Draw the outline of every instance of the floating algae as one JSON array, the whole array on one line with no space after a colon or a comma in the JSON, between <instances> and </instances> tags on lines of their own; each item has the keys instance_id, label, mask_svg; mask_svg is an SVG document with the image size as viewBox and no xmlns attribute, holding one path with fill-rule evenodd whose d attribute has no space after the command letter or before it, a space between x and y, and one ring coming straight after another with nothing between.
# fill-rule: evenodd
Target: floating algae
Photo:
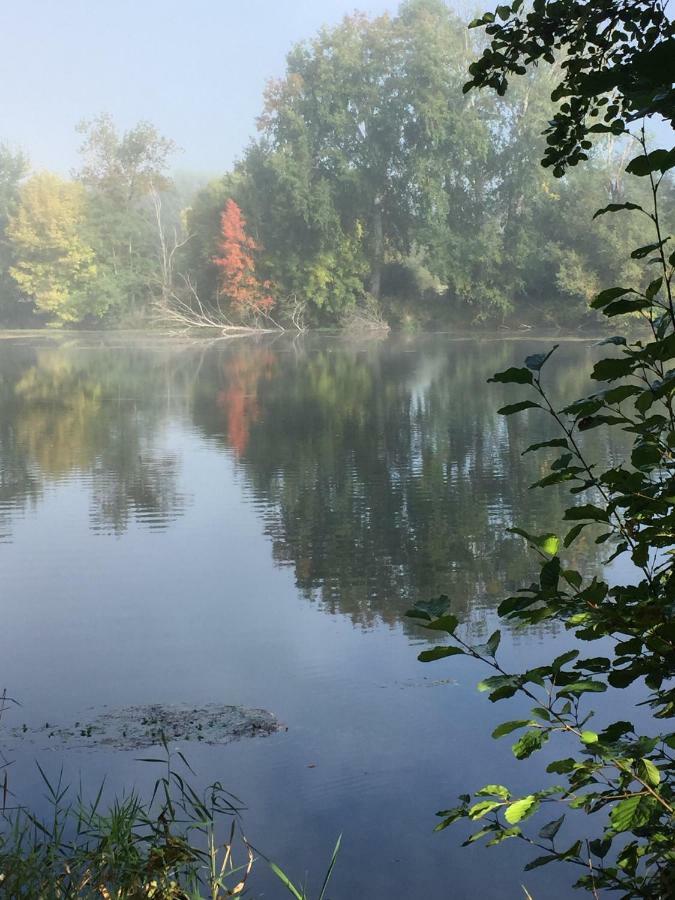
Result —
<instances>
[{"instance_id":1,"label":"floating algae","mask_svg":"<svg viewBox=\"0 0 675 900\"><path fill-rule=\"evenodd\" d=\"M24 725L11 730L10 735L15 741L26 740L36 743L66 747L108 747L125 750L149 747L165 741L197 741L207 744L226 744L242 738L269 735L284 728L273 714L265 710L238 706L210 704L200 707L154 705L135 706L105 710L93 718L65 726L51 722L32 729Z\"/></svg>"}]
</instances>

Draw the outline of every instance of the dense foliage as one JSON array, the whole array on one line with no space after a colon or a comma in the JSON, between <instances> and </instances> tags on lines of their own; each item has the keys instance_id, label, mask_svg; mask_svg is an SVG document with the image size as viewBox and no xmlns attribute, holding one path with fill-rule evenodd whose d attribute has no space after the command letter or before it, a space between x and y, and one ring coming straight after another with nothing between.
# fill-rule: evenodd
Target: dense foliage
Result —
<instances>
[{"instance_id":1,"label":"dense foliage","mask_svg":"<svg viewBox=\"0 0 675 900\"><path fill-rule=\"evenodd\" d=\"M532 397L500 409L505 416L533 408L552 420L556 435L528 446L524 452L555 448L560 452L534 488L565 484L577 500L563 515L569 529L563 539L554 533L534 534L515 529L542 558L539 579L501 602L498 613L513 626L526 627L549 621L559 622L575 636L573 647L546 664L521 672L509 672L501 662L499 629L481 646L471 646L443 597L412 612L431 630L451 634L455 642L420 654L424 662L464 653L488 665L493 671L479 686L494 702L521 695L533 706L526 714L495 728L494 737L521 732L512 749L517 760L527 759L549 743L555 754L545 770L562 779L516 796L501 784L489 784L442 813L440 829L462 818L481 825L467 842L486 837L491 846L513 837L528 841L542 852L527 868L564 860L581 868L580 886L597 896L600 890L619 891L624 898L669 898L675 895L675 688L674 550L675 504L673 473L675 358L674 254L662 218L661 195L675 161L671 148L648 149L644 122L655 114L675 122L675 29L659 3L609 0L593 4L568 0L535 3L533 11L521 14L519 0L479 19L493 41L472 68L468 89L488 86L505 93L510 75L522 75L540 59L562 58L555 95L564 102L550 123L543 162L559 176L589 157L595 134L624 134L634 126L637 152L626 169L646 185L650 203L609 203L595 214L599 217L637 215L651 226L652 238L630 254L649 273L641 282L603 289L590 304L609 318L639 314L648 328L644 339L630 343L620 334L603 341L618 352L595 363L591 377L601 384L598 392L559 408L551 402L545 367L553 351L528 357L523 368L513 367L494 375L493 382L528 386ZM629 458L604 468L588 454L583 433L593 429L621 429L633 440ZM570 549L585 529L593 531L615 565L600 579L569 566ZM548 810L554 817L531 832L521 823ZM587 698L607 695L595 711L588 709ZM586 823L567 810L597 815ZM588 722L596 714L601 723L592 730ZM623 701L611 696L631 687ZM621 720L613 720L617 706L624 712Z\"/></svg>"},{"instance_id":2,"label":"dense foliage","mask_svg":"<svg viewBox=\"0 0 675 900\"><path fill-rule=\"evenodd\" d=\"M628 249L643 243L648 223L637 219L619 231L606 222L591 228L592 209L609 203L648 202L648 191L640 181L628 186L622 172L629 148L620 129L606 128L595 148L579 147L589 159L583 171L557 178L535 164L547 147L541 134L551 118L561 130L568 115L558 93L551 101L561 64L547 55L506 93L461 93L467 67L483 51L486 43L439 0L405 0L396 16L353 15L290 50L284 77L267 85L258 134L232 171L185 199L166 175L174 145L145 122L121 135L107 115L82 124L82 164L72 183L41 172L27 178L23 158L7 150L0 152L0 264L2 318L10 324L32 308L35 321L92 324L134 323L158 306L202 314L209 321L251 322L251 306L224 290L222 215L234 203L247 225L246 238L255 258L254 308L274 304L276 322L336 325L364 304L395 325L433 327L482 321L486 323L580 325L599 321L588 302L612 274L641 286L642 273Z\"/></svg>"}]
</instances>

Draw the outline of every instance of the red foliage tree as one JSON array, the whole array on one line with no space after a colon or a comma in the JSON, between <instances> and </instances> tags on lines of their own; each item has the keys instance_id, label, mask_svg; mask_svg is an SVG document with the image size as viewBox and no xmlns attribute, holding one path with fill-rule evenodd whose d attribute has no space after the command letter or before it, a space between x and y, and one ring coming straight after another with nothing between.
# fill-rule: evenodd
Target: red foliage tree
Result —
<instances>
[{"instance_id":1,"label":"red foliage tree","mask_svg":"<svg viewBox=\"0 0 675 900\"><path fill-rule=\"evenodd\" d=\"M219 254L213 261L221 272L221 293L225 296L243 313L259 314L268 312L275 303L269 292L271 286L269 282L259 280L256 274L255 252L259 251L259 246L246 230L246 221L238 204L229 198L221 215L221 234L218 246Z\"/></svg>"}]
</instances>

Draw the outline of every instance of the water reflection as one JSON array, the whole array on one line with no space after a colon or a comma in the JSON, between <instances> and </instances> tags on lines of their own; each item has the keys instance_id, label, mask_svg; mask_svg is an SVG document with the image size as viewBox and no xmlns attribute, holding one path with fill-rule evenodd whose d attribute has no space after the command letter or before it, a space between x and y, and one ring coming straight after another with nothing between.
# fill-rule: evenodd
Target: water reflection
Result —
<instances>
[{"instance_id":1,"label":"water reflection","mask_svg":"<svg viewBox=\"0 0 675 900\"><path fill-rule=\"evenodd\" d=\"M207 354L195 394L193 417L203 432L234 451L249 494L260 510L278 563L293 566L298 587L306 596L367 626L379 619L393 624L414 601L445 591L460 609L493 607L506 588L517 588L532 572L532 560L521 540L506 533L515 522L536 532L557 527L567 498L562 490L527 491L543 458L524 467L521 452L528 443L548 436L548 424L528 413L506 420L496 415L497 407L508 400L506 390L486 386L487 376L529 352L528 345L500 342L451 342L440 340L389 341L359 348L339 341L291 347L238 346ZM585 392L587 345L568 343L552 372L554 390L569 397ZM590 434L591 451L606 458L617 451L597 432ZM576 545L575 553L586 566L597 558L590 536Z\"/></svg>"},{"instance_id":2,"label":"water reflection","mask_svg":"<svg viewBox=\"0 0 675 900\"><path fill-rule=\"evenodd\" d=\"M8 536L14 516L39 502L46 487L64 482L82 483L89 491L90 529L100 533L122 534L132 521L151 529L165 529L185 511L186 492L179 487L182 458L179 436L195 426L203 441L232 455L244 492L257 509L277 564L293 567L297 586L306 597L367 627L379 620L394 624L411 603L442 592L449 593L459 611L492 608L505 589L518 587L532 573L533 563L522 541L506 532L515 523L537 532L557 528L567 498L562 490L527 491L546 461L540 456L524 466L521 452L528 442L548 437L548 423L530 412L504 420L495 410L514 395L503 387L485 385L489 374L522 358L534 345L501 341L451 341L440 339L395 339L358 346L336 339L248 341L185 346L177 344L84 347L81 343L39 346L4 341L0 363L0 535ZM563 397L580 396L586 389L588 344L567 343L550 371L554 389ZM590 451L606 459L619 452L599 430L589 433ZM598 558L590 535L576 544L578 561L588 567ZM223 529L236 529L223 510Z\"/></svg>"},{"instance_id":3,"label":"water reflection","mask_svg":"<svg viewBox=\"0 0 675 900\"><path fill-rule=\"evenodd\" d=\"M165 359L144 351L103 346L89 349L78 344L35 346L6 341L0 346L0 537L10 538L12 517L38 502L47 488L64 483L82 482L90 492L90 521L92 529L105 533L122 533L132 519L154 528L165 528L184 510L185 498L176 486L180 464L177 454L162 451L158 435L167 422L167 408L161 400L170 374Z\"/></svg>"},{"instance_id":4,"label":"water reflection","mask_svg":"<svg viewBox=\"0 0 675 900\"><path fill-rule=\"evenodd\" d=\"M488 626L505 586L517 587L535 573L536 563L506 528L516 522L537 532L556 528L566 496L553 490L528 492L544 461L520 457L526 443L547 436L546 426L529 413L504 421L495 412L514 392L484 382L494 370L519 361L542 344L417 338L356 346L331 337L196 343L113 336L0 341L0 530L11 543L0 546L3 612L0 646L3 679L22 704L17 723L72 722L92 708L155 704L237 703L272 710L290 729L272 738L216 749L193 744L184 749L203 784L220 779L249 805L245 826L260 847L295 873L316 862L317 874L340 832L346 834L335 883L339 896L356 896L367 882L371 900L402 896L446 897L449 876L459 896L518 896L527 853L511 846L478 873L473 855L430 833L437 802L449 803L469 785L495 779L495 746L489 735L504 714L474 690L479 673L466 659L432 672L415 661L422 634L402 618L411 603L445 590L476 631ZM49 774L75 784L82 773L93 791L104 774L112 792L155 778L132 754L82 751L64 759L49 749L40 759ZM541 662L565 648L564 635L546 633L503 634L505 668ZM560 396L584 394L589 344L563 344L549 376ZM17 792L33 809L45 787L26 752L11 770ZM527 873L531 895L560 900L571 895L565 872ZM498 775L522 795L532 790L530 765L524 769L506 752L498 762ZM590 450L600 457L622 455L599 429L586 435ZM599 549L585 533L575 549L585 567L597 566Z\"/></svg>"}]
</instances>

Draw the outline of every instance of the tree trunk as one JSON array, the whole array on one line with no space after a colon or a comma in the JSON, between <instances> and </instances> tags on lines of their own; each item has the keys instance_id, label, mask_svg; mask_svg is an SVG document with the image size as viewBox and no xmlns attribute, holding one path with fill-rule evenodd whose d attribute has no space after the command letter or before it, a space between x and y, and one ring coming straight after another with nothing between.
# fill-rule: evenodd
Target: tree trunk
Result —
<instances>
[{"instance_id":1,"label":"tree trunk","mask_svg":"<svg viewBox=\"0 0 675 900\"><path fill-rule=\"evenodd\" d=\"M384 245L383 234L383 222L381 202L381 198L377 197L374 202L373 221L373 232L372 236L373 244L373 250L371 272L370 292L375 299L379 299L380 295Z\"/></svg>"}]
</instances>

